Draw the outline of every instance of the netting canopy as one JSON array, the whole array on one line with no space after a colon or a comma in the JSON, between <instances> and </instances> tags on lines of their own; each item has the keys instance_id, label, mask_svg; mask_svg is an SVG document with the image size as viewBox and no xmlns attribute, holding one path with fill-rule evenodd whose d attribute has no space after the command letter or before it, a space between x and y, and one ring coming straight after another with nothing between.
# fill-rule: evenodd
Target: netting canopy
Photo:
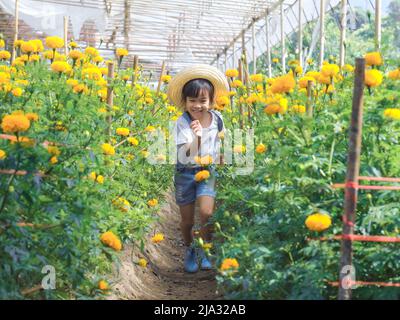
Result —
<instances>
[{"instance_id":1,"label":"netting canopy","mask_svg":"<svg viewBox=\"0 0 400 320\"><path fill-rule=\"evenodd\" d=\"M231 66L238 60L244 42L248 54L249 62L266 52L266 23L268 23L269 42L271 46L278 44L282 35L287 36L301 26L319 18L321 11L321 0L302 0L302 14L299 20L298 0L231 0L227 1L219 0L59 0L19 0L19 18L33 34L39 32L41 36L52 35L63 35L63 16L69 17L68 37L77 41L83 46L91 45L98 47L104 56L113 56L115 49L120 47L129 49L130 57L137 54L145 70L159 71L164 60L168 71L173 73L189 64L198 63ZM0 13L14 16L16 0L0 0ZM324 6L327 11L338 5L341 0L326 0ZM3 25L10 25L11 19L1 19ZM318 23L313 33L313 38L318 38ZM20 31L20 38L28 37L26 33ZM127 59L125 63L130 64L133 62Z\"/></svg>"}]
</instances>

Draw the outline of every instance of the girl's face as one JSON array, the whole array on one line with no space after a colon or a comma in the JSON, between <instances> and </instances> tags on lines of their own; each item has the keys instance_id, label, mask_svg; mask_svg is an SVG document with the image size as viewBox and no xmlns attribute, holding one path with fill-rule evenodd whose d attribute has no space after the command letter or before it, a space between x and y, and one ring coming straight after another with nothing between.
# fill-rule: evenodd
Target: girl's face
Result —
<instances>
[{"instance_id":1,"label":"girl's face","mask_svg":"<svg viewBox=\"0 0 400 320\"><path fill-rule=\"evenodd\" d=\"M208 92L201 92L198 97L187 97L186 100L186 109L189 113L191 116L193 120L200 120L203 116L203 112L207 112L210 107L210 98Z\"/></svg>"}]
</instances>

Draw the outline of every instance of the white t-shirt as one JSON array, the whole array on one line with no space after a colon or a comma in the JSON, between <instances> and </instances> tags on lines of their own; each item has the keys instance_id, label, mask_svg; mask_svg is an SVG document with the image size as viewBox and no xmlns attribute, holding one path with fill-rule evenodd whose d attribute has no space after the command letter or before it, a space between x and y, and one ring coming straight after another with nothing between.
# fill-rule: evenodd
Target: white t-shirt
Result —
<instances>
[{"instance_id":1,"label":"white t-shirt","mask_svg":"<svg viewBox=\"0 0 400 320\"><path fill-rule=\"evenodd\" d=\"M194 133L190 127L190 123L181 115L176 122L175 131L175 142L176 140L178 162L190 166L197 164L194 161L194 155L191 154L189 157L186 157L186 153L185 148L182 148L182 145L193 142L193 140L197 138ZM220 147L220 139L218 135L218 121L217 116L213 113L209 111L212 116L212 120L210 126L207 128L202 128L202 132L200 154L203 157L207 155L211 155L214 163L219 163Z\"/></svg>"}]
</instances>

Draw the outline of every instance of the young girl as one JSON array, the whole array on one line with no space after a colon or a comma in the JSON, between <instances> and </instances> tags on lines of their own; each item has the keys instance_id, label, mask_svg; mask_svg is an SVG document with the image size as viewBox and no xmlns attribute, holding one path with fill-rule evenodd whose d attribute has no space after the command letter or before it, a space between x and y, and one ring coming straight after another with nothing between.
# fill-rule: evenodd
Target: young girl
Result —
<instances>
[{"instance_id":1,"label":"young girl","mask_svg":"<svg viewBox=\"0 0 400 320\"><path fill-rule=\"evenodd\" d=\"M199 268L196 251L192 244L193 240L192 231L194 220L195 201L197 200L199 204L200 220L201 224L200 235L204 242L209 242L211 238L212 226L208 224L209 220L213 213L215 201L215 178L216 174L214 164L219 162L220 147L219 132L223 131L223 121L220 113L211 109L217 97L228 94L229 86L225 76L216 68L206 65L197 65L185 69L176 75L169 84L168 93L169 98L173 104L181 108L185 112L177 121L176 126L175 137L177 148L177 162L174 180L176 201L180 208L182 234L186 247L184 261L184 268L186 272L197 272ZM200 268L206 270L213 268L202 249L199 250ZM195 180L196 174L206 169L210 174L209 178L199 182ZM212 160L212 166L203 167L204 161Z\"/></svg>"}]
</instances>

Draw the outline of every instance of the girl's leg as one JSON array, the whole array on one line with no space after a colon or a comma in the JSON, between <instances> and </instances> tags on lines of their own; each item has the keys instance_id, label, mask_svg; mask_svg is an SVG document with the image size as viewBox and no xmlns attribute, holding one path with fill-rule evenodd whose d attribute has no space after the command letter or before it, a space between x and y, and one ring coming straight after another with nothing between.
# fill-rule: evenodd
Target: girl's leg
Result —
<instances>
[{"instance_id":1,"label":"girl's leg","mask_svg":"<svg viewBox=\"0 0 400 320\"><path fill-rule=\"evenodd\" d=\"M199 202L200 220L201 224L200 235L204 241L208 242L211 241L212 234L213 230L213 226L208 223L210 218L212 215L214 211L215 200L214 197L210 196L200 196L197 198Z\"/></svg>"},{"instance_id":2,"label":"girl's leg","mask_svg":"<svg viewBox=\"0 0 400 320\"><path fill-rule=\"evenodd\" d=\"M180 210L181 217L181 221L180 225L183 238L184 242L186 246L190 246L193 240L192 231L192 229L194 225L194 218L195 204L194 202L187 205L179 206Z\"/></svg>"}]
</instances>

